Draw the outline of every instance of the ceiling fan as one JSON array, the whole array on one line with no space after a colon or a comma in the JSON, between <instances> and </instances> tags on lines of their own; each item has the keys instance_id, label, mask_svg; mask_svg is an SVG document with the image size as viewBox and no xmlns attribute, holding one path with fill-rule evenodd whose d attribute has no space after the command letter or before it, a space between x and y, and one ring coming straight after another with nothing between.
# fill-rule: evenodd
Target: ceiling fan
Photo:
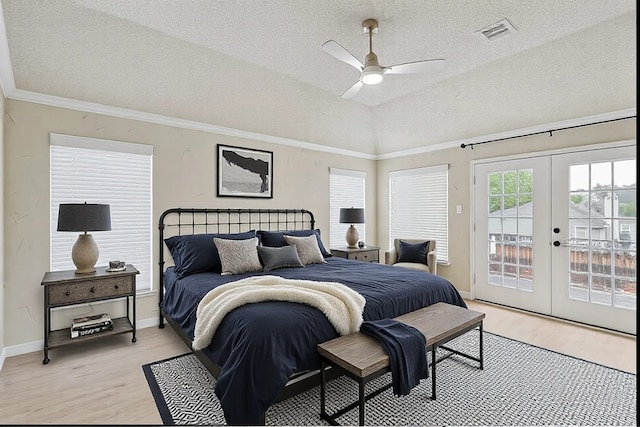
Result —
<instances>
[{"instance_id":1,"label":"ceiling fan","mask_svg":"<svg viewBox=\"0 0 640 427\"><path fill-rule=\"evenodd\" d=\"M378 32L378 23L376 19L366 19L362 24L364 33L369 35L369 53L366 55L364 65L341 45L333 40L329 40L322 45L323 50L337 59L350 65L357 69L361 72L360 79L342 94L342 98L350 98L356 95L364 85L374 85L381 82L386 74L400 74L433 73L439 71L444 67L445 59L437 59L418 61L406 63L385 67L379 65L377 56L372 49L372 40L373 34Z\"/></svg>"}]
</instances>

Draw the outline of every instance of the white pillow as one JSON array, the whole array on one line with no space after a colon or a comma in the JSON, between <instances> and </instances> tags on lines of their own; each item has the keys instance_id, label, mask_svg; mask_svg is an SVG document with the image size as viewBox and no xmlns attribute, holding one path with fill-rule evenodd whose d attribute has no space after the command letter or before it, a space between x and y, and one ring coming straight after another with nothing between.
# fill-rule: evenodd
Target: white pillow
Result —
<instances>
[{"instance_id":1,"label":"white pillow","mask_svg":"<svg viewBox=\"0 0 640 427\"><path fill-rule=\"evenodd\" d=\"M285 235L284 237L289 245L295 245L300 261L305 265L321 263L326 262L322 254L318 244L318 241L315 235L305 236L307 237L301 237Z\"/></svg>"},{"instance_id":2,"label":"white pillow","mask_svg":"<svg viewBox=\"0 0 640 427\"><path fill-rule=\"evenodd\" d=\"M229 275L238 274L246 272L261 271L262 269L257 250L258 238L254 238L243 240L232 240L216 238L213 239L219 253L222 269L221 275Z\"/></svg>"}]
</instances>

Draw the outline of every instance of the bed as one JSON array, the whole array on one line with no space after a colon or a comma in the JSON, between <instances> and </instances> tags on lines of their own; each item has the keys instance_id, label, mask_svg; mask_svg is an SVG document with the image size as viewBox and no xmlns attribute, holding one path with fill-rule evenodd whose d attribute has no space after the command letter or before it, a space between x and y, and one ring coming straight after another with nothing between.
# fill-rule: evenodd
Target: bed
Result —
<instances>
[{"instance_id":1,"label":"bed","mask_svg":"<svg viewBox=\"0 0 640 427\"><path fill-rule=\"evenodd\" d=\"M426 272L333 257L323 244L312 213L306 210L280 209L237 209L173 208L164 212L159 219L159 286L160 328L164 327L165 318L192 350L198 303L214 288L246 278L267 275L291 279L341 283L364 297L366 301L362 315L363 320L392 318L441 301L466 308L464 301L452 284L443 278ZM255 425L264 423L265 413L272 404L319 384L320 358L316 350L317 344L337 337L338 333L321 310L308 305L284 301L264 301L240 306L223 317L208 347L193 352L217 379L215 391L229 424ZM265 260L264 266L274 268L269 271L251 271L222 275L219 260L212 257L213 239L236 240L232 245L242 245L254 239L250 236L257 236L264 251L287 246L284 236L295 236L307 242L316 241L322 260L290 268L285 261L284 268ZM220 252L215 255L224 259L225 253Z\"/></svg>"}]
</instances>

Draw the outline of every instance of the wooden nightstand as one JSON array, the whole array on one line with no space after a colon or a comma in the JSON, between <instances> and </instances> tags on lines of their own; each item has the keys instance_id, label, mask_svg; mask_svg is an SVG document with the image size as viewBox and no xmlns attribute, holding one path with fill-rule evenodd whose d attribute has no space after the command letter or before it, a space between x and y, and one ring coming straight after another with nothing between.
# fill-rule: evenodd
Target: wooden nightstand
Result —
<instances>
[{"instance_id":1,"label":"wooden nightstand","mask_svg":"<svg viewBox=\"0 0 640 427\"><path fill-rule=\"evenodd\" d=\"M343 247L332 249L331 250L332 255L343 258L348 259L369 262L379 262L379 247L369 246L365 246L362 248L353 248Z\"/></svg>"},{"instance_id":2,"label":"wooden nightstand","mask_svg":"<svg viewBox=\"0 0 640 427\"><path fill-rule=\"evenodd\" d=\"M48 356L48 349L99 338L110 335L132 332L132 342L136 342L136 275L140 273L132 264L126 264L126 270L118 272L107 272L105 267L96 267L95 273L76 274L74 270L49 272L44 275L41 285L44 286L44 355L43 364L47 364L50 360ZM126 309L126 317L112 318L113 324L113 330L71 339L69 328L51 331L51 308L113 299L125 297ZM130 308L129 299L131 299L132 316L130 316Z\"/></svg>"}]
</instances>

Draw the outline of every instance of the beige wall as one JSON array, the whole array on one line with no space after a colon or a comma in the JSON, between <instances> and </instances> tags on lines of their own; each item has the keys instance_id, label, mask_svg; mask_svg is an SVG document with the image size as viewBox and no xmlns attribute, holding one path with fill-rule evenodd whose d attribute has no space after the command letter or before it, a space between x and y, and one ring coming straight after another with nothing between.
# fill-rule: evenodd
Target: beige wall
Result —
<instances>
[{"instance_id":1,"label":"beige wall","mask_svg":"<svg viewBox=\"0 0 640 427\"><path fill-rule=\"evenodd\" d=\"M315 212L318 227L329 232L329 166L367 171L366 222L377 226L368 227L367 241L386 250L388 240L388 171L449 163L449 242L450 266L439 266L439 274L447 278L462 292L470 292L470 227L471 215L470 162L474 160L636 138L635 120L631 120L564 131L555 132L553 137L543 135L478 146L473 150L456 148L400 158L377 161L344 156L210 133L195 131L13 100L6 100L4 127L4 199L4 257L0 259L0 272L4 264L4 304L0 304L0 315L4 311L4 347L39 342L43 337L43 295L40 283L43 275L49 268L49 133L59 133L153 145L154 189L153 200L154 242L158 242L155 221L165 209L172 207L239 207L304 208ZM274 152L274 196L273 200L216 198L216 143L268 150ZM138 300L138 320L157 319L157 295L152 295ZM74 310L54 313L54 326L64 327L74 315ZM455 215L456 204L464 205L462 215ZM153 243L155 264L157 244ZM154 276L153 283L157 288L158 278Z\"/></svg>"},{"instance_id":2,"label":"beige wall","mask_svg":"<svg viewBox=\"0 0 640 427\"><path fill-rule=\"evenodd\" d=\"M475 160L581 146L593 144L636 139L636 119L622 121L554 132L552 138L547 134L520 138L499 142L479 145L474 148L455 148L416 155L378 161L377 209L379 213L378 232L378 240L383 251L388 250L388 236L389 230L388 215L382 214L389 211L388 198L388 173L392 171L444 164L449 164L449 225L449 245L448 249L450 266L438 266L438 274L448 279L462 292L470 292L471 261L470 257L472 208L471 203L471 162ZM462 215L456 215L455 205L463 205Z\"/></svg>"},{"instance_id":3,"label":"beige wall","mask_svg":"<svg viewBox=\"0 0 640 427\"><path fill-rule=\"evenodd\" d=\"M329 225L329 166L367 171L367 223L375 224L377 220L375 213L376 161L356 158L232 137L153 124L7 99L5 126L5 258L5 347L43 340L43 294L40 283L43 275L49 268L49 132L153 145L153 198L154 242L157 242L156 218L166 209L173 207L238 207L305 208L315 213L318 227L328 235ZM223 198L216 198L216 143L268 150L274 152L274 198L270 200ZM157 295L138 299L138 320L157 318ZM65 326L73 315L72 311L54 313L54 325ZM372 227L367 237L372 244L377 244L376 227ZM155 264L157 260L157 244L153 243ZM158 278L154 276L153 283L157 288Z\"/></svg>"}]
</instances>

